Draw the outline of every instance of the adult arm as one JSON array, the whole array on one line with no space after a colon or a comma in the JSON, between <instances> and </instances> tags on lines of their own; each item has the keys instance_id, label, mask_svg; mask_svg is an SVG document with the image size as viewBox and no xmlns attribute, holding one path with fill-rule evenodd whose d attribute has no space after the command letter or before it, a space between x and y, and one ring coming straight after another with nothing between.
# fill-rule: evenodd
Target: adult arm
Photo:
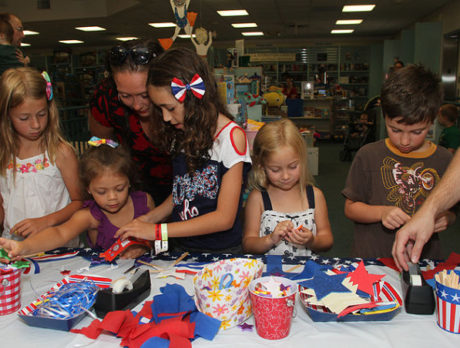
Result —
<instances>
[{"instance_id":1,"label":"adult arm","mask_svg":"<svg viewBox=\"0 0 460 348\"><path fill-rule=\"evenodd\" d=\"M60 171L65 185L69 193L71 202L61 209L57 211L42 217L25 219L17 223L11 230L15 233L23 237L26 237L32 234L34 234L48 227L55 226L68 220L72 215L76 211L82 207L82 199L79 185L78 170L78 161L74 151L71 146L63 142L59 147L56 156L56 165Z\"/></svg>"},{"instance_id":2,"label":"adult arm","mask_svg":"<svg viewBox=\"0 0 460 348\"><path fill-rule=\"evenodd\" d=\"M435 230L435 222L437 217L443 212L450 208L460 200L460 186L459 182L460 162L460 152L457 152L441 180L412 219L397 232L393 247L392 253L396 264L400 269L408 269L407 262L410 260L415 263L419 260L423 247L431 237Z\"/></svg>"}]
</instances>

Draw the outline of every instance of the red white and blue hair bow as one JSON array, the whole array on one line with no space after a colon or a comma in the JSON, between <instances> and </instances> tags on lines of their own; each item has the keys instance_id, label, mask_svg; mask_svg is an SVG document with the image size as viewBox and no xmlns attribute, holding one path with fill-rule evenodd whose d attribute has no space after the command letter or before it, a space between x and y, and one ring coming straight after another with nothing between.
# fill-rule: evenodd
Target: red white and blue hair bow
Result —
<instances>
[{"instance_id":1,"label":"red white and blue hair bow","mask_svg":"<svg viewBox=\"0 0 460 348\"><path fill-rule=\"evenodd\" d=\"M117 146L119 145L116 141L109 139L99 138L95 136L92 136L88 142L89 145L97 147L102 146L100 145L105 144L113 148L119 147Z\"/></svg>"},{"instance_id":2,"label":"red white and blue hair bow","mask_svg":"<svg viewBox=\"0 0 460 348\"><path fill-rule=\"evenodd\" d=\"M172 93L179 102L183 102L185 100L186 92L189 89L197 98L202 99L205 92L205 85L201 77L196 73L191 80L190 84L186 84L178 78L173 78L171 85Z\"/></svg>"},{"instance_id":3,"label":"red white and blue hair bow","mask_svg":"<svg viewBox=\"0 0 460 348\"><path fill-rule=\"evenodd\" d=\"M47 72L45 71L43 71L41 75L43 75L42 76L46 82L46 92L47 100L50 101L53 99L53 90L50 78Z\"/></svg>"}]
</instances>

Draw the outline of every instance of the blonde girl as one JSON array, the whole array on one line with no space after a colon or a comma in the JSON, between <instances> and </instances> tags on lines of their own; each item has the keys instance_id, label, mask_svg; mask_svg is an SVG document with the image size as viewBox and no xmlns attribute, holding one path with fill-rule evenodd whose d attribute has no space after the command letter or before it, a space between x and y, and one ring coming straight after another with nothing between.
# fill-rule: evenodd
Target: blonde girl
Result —
<instances>
[{"instance_id":1,"label":"blonde girl","mask_svg":"<svg viewBox=\"0 0 460 348\"><path fill-rule=\"evenodd\" d=\"M243 247L245 252L258 254L262 253L291 256L308 256L312 251L316 252L329 249L332 245L333 241L325 198L321 190L312 185L312 179L308 170L306 145L297 127L288 118L265 125L260 129L254 141L253 154L253 167L250 174L249 184L252 189L246 205Z\"/></svg>"},{"instance_id":2,"label":"blonde girl","mask_svg":"<svg viewBox=\"0 0 460 348\"><path fill-rule=\"evenodd\" d=\"M3 236L19 240L26 238L48 227L57 225L67 220L82 204L78 181L78 165L74 150L64 139L59 128L59 115L52 93L51 82L34 69L23 67L4 71L0 83L0 110L1 114L0 125L0 197L1 203L0 218L3 223ZM78 239L70 242L68 246L78 246Z\"/></svg>"},{"instance_id":3,"label":"blonde girl","mask_svg":"<svg viewBox=\"0 0 460 348\"><path fill-rule=\"evenodd\" d=\"M87 230L87 241L90 247L97 249L108 249L116 240L114 236L119 227L144 214L155 206L150 195L144 192L130 190L134 180L136 171L126 150L113 141L104 139L92 138L90 142L93 146L81 156L79 173L82 189L87 195L88 200L84 204L84 208L75 212L71 218L63 224L45 229L21 242L0 238L0 246L5 248L9 253L10 257L14 257L53 249L64 245L69 239L77 237ZM134 245L123 251L122 258L134 258L143 254L147 248L142 246Z\"/></svg>"}]
</instances>

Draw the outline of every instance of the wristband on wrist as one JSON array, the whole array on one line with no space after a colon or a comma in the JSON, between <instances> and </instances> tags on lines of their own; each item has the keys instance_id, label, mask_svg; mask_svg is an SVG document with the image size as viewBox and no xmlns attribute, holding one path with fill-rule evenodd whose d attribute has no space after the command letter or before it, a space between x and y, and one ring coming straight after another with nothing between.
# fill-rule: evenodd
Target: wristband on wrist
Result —
<instances>
[{"instance_id":1,"label":"wristband on wrist","mask_svg":"<svg viewBox=\"0 0 460 348\"><path fill-rule=\"evenodd\" d=\"M161 248L163 252L166 252L168 249L168 233L167 224L161 224L161 234L162 246Z\"/></svg>"},{"instance_id":2,"label":"wristband on wrist","mask_svg":"<svg viewBox=\"0 0 460 348\"><path fill-rule=\"evenodd\" d=\"M155 224L154 226L155 240L154 244L155 250L155 254L168 251L168 239L167 224Z\"/></svg>"}]
</instances>

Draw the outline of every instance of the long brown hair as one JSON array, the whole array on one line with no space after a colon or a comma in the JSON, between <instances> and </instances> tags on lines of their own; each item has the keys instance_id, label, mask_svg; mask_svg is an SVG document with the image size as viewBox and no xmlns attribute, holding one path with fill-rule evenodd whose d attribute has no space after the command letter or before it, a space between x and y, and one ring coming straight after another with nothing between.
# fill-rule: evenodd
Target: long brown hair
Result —
<instances>
[{"instance_id":1,"label":"long brown hair","mask_svg":"<svg viewBox=\"0 0 460 348\"><path fill-rule=\"evenodd\" d=\"M39 99L43 98L47 99L46 90L46 82L41 74L35 69L27 67L6 70L2 75L0 83L0 175L4 176L9 163L13 161L13 168L16 168L16 156L19 151L19 143L17 135L9 116L10 110L22 104L26 98ZM42 151L48 151L49 159L54 165L58 148L62 143L68 144L62 135L59 123L59 116L57 107L53 98L52 100L47 100L48 110L48 122L41 137L40 147Z\"/></svg>"},{"instance_id":2,"label":"long brown hair","mask_svg":"<svg viewBox=\"0 0 460 348\"><path fill-rule=\"evenodd\" d=\"M178 130L163 120L161 112L156 106L154 114L155 137L158 141L158 145L164 150L176 155L182 152L186 155L187 171L192 172L201 166L209 157L209 151L212 147L217 126L217 121L219 113L233 119L219 98L215 79L205 60L190 49L180 47L168 50L152 63L149 73L148 84L158 87L166 87L170 89L172 79L176 77L188 85L196 73L201 77L205 86L205 93L202 99L196 98L191 91L187 91L184 103L184 130Z\"/></svg>"}]
</instances>

